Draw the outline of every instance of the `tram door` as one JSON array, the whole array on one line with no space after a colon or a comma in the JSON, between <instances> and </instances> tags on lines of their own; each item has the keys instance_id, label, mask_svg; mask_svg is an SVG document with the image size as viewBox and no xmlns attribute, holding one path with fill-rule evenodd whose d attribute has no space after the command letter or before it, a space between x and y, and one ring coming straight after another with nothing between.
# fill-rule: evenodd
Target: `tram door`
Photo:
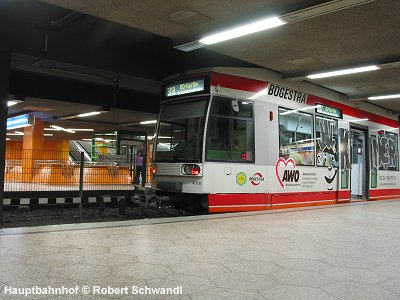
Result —
<instances>
[{"instance_id":1,"label":"tram door","mask_svg":"<svg viewBox=\"0 0 400 300\"><path fill-rule=\"evenodd\" d=\"M367 199L367 169L366 134L363 130L351 129L350 134L351 170L351 199Z\"/></svg>"}]
</instances>

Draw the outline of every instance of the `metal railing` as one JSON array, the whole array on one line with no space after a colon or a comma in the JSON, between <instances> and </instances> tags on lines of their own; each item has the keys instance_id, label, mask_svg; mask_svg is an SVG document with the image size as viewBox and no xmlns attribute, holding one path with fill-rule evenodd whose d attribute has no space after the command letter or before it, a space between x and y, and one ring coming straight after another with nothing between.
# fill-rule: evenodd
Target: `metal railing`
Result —
<instances>
[{"instance_id":1,"label":"metal railing","mask_svg":"<svg viewBox=\"0 0 400 300\"><path fill-rule=\"evenodd\" d=\"M135 166L124 161L112 160L113 161L91 162L86 160L82 153L73 153L74 157L79 157L80 161L73 162L69 158L71 153L67 151L37 150L15 149L7 148L4 174L5 192L52 191L74 191L79 192L80 188L84 190L134 190Z\"/></svg>"},{"instance_id":2,"label":"metal railing","mask_svg":"<svg viewBox=\"0 0 400 300\"><path fill-rule=\"evenodd\" d=\"M110 154L104 155L104 160L95 162L88 161L83 152L78 152L50 150L33 150L6 148L6 157L4 173L4 204L0 216L0 227L28 226L88 221L107 221L157 216L156 207L152 207L145 215L143 204L132 196L141 188L139 184L134 182L145 169L135 170L135 165L129 163L121 156ZM69 159L71 155L80 160L73 161ZM141 185L145 187L145 179Z\"/></svg>"}]
</instances>

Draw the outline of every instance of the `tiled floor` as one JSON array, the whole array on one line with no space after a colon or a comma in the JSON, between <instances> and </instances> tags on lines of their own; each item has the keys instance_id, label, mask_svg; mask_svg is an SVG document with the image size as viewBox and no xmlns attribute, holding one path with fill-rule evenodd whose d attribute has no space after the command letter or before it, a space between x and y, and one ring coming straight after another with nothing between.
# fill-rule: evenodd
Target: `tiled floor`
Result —
<instances>
[{"instance_id":1,"label":"tiled floor","mask_svg":"<svg viewBox=\"0 0 400 300\"><path fill-rule=\"evenodd\" d=\"M183 286L183 296L140 296L127 295L111 296L85 295L62 297L69 299L106 299L110 298L133 299L332 299L400 299L400 201L382 201L298 211L276 211L272 213L235 217L158 224L138 225L114 227L35 233L13 230L14 234L8 235L6 230L0 231L0 289L7 285L15 287L45 286L60 287L90 286L115 287L135 286L164 287ZM3 294L1 299L54 299L54 296L7 296Z\"/></svg>"}]
</instances>

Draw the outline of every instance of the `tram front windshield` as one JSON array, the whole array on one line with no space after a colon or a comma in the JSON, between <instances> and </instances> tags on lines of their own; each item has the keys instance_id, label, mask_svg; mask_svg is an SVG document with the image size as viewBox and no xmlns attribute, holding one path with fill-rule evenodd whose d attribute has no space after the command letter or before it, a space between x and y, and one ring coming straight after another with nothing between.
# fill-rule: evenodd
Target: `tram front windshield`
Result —
<instances>
[{"instance_id":1,"label":"tram front windshield","mask_svg":"<svg viewBox=\"0 0 400 300\"><path fill-rule=\"evenodd\" d=\"M208 102L208 98L203 98L196 101L174 103L170 103L163 105L161 113L160 123L158 129L154 160L158 162L172 162L187 161L200 162L201 158L203 138L203 133L206 111Z\"/></svg>"}]
</instances>

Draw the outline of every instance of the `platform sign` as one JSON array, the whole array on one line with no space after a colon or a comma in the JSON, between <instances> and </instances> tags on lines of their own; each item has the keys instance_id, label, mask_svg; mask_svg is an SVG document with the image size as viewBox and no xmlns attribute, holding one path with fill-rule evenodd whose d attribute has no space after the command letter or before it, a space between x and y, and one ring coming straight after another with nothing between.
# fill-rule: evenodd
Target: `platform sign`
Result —
<instances>
[{"instance_id":1,"label":"platform sign","mask_svg":"<svg viewBox=\"0 0 400 300\"><path fill-rule=\"evenodd\" d=\"M202 79L188 79L183 81L171 83L164 86L164 90L163 94L164 98L170 98L185 95L198 93L205 92L206 88L206 83L204 78L200 78Z\"/></svg>"},{"instance_id":2,"label":"platform sign","mask_svg":"<svg viewBox=\"0 0 400 300\"><path fill-rule=\"evenodd\" d=\"M35 124L35 119L34 115L33 115L26 114L22 115L10 118L7 119L7 130L15 129L20 128L26 127L31 125Z\"/></svg>"},{"instance_id":3,"label":"platform sign","mask_svg":"<svg viewBox=\"0 0 400 300\"><path fill-rule=\"evenodd\" d=\"M341 109L336 108L329 106L323 105L318 103L316 107L316 112L320 114L333 117L342 119L343 118L343 114Z\"/></svg>"}]
</instances>

